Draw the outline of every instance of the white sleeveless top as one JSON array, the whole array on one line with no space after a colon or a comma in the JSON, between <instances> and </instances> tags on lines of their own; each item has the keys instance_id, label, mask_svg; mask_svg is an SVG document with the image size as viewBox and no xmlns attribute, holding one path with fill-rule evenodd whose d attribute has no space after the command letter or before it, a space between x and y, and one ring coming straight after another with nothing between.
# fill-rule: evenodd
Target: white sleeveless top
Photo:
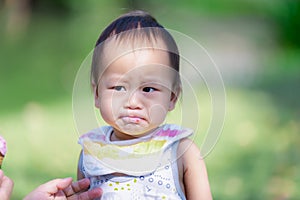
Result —
<instances>
[{"instance_id":1,"label":"white sleeveless top","mask_svg":"<svg viewBox=\"0 0 300 200\"><path fill-rule=\"evenodd\" d=\"M90 178L91 182L91 188L101 187L103 191L102 200L133 200L138 199L142 200L151 199L173 200L182 199L186 199L180 186L177 165L177 149L180 139L188 137L192 134L192 130L182 128L176 125L167 124L158 128L150 134L146 136L130 140L118 141L111 141L110 138L113 131L113 127L106 126L95 129L88 133L81 136L78 143L81 144L83 152L80 158L79 167L84 176ZM113 173L120 173L125 175L117 176L113 175Z\"/></svg>"}]
</instances>

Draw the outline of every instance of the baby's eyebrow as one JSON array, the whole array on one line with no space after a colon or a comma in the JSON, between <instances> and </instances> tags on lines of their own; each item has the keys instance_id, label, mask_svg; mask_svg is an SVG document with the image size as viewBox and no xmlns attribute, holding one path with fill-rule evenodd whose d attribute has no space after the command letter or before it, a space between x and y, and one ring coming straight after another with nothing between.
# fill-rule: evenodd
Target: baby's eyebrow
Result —
<instances>
[{"instance_id":1,"label":"baby's eyebrow","mask_svg":"<svg viewBox=\"0 0 300 200\"><path fill-rule=\"evenodd\" d=\"M147 75L143 77L143 81L146 82L156 82L160 83L161 82L165 82L167 78L163 78L163 81L162 78L157 77L159 76L153 75Z\"/></svg>"},{"instance_id":2,"label":"baby's eyebrow","mask_svg":"<svg viewBox=\"0 0 300 200\"><path fill-rule=\"evenodd\" d=\"M123 75L116 75L112 76L108 77L110 78L106 78L106 82L110 84L118 84L120 83L125 84L129 82L129 80Z\"/></svg>"},{"instance_id":3,"label":"baby's eyebrow","mask_svg":"<svg viewBox=\"0 0 300 200\"><path fill-rule=\"evenodd\" d=\"M123 79L125 76L122 74L110 74L109 76L105 76L108 80L117 81Z\"/></svg>"},{"instance_id":4,"label":"baby's eyebrow","mask_svg":"<svg viewBox=\"0 0 300 200\"><path fill-rule=\"evenodd\" d=\"M144 80L140 82L141 87L142 86L147 85L164 85L166 84L162 81L158 80L152 80L154 79L151 80L147 79L149 80Z\"/></svg>"}]
</instances>

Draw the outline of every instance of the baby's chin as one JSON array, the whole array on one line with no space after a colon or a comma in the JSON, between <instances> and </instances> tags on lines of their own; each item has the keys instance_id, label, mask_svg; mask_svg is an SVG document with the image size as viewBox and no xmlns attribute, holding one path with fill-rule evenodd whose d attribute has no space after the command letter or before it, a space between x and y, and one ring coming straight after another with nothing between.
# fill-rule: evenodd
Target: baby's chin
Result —
<instances>
[{"instance_id":1,"label":"baby's chin","mask_svg":"<svg viewBox=\"0 0 300 200\"><path fill-rule=\"evenodd\" d=\"M127 135L135 137L139 137L145 135L149 132L149 130L144 128L145 127L137 127L133 125L127 125L124 127L125 126L121 127L118 127L119 132L123 133Z\"/></svg>"},{"instance_id":2,"label":"baby's chin","mask_svg":"<svg viewBox=\"0 0 300 200\"><path fill-rule=\"evenodd\" d=\"M117 127L115 127L119 132L132 137L136 137L136 138L144 136L152 132L153 129L155 129L154 127L144 126L141 124L117 124Z\"/></svg>"}]
</instances>

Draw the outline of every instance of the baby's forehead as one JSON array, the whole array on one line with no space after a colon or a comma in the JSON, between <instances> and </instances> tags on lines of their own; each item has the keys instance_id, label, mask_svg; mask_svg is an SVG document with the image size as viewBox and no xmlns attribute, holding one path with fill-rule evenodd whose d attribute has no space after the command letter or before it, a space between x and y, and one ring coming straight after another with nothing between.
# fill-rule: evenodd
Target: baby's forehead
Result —
<instances>
[{"instance_id":1,"label":"baby's forehead","mask_svg":"<svg viewBox=\"0 0 300 200\"><path fill-rule=\"evenodd\" d=\"M103 43L103 52L101 53L113 53L117 55L121 55L127 52L134 51L142 49L154 49L158 50L171 51L168 47L168 46L162 38L158 37L156 38L152 37L148 38L146 37L137 37L133 38L133 36L129 36L124 35L120 36L113 37L107 40Z\"/></svg>"},{"instance_id":2,"label":"baby's forehead","mask_svg":"<svg viewBox=\"0 0 300 200\"><path fill-rule=\"evenodd\" d=\"M159 52L162 54L167 53L165 54L169 54L169 51L163 41L161 41L157 40L156 42L152 42L145 40L137 40L137 39L133 41L128 39L124 39L122 40L110 40L103 44L102 51L100 57L102 67L107 66L114 62L120 58L125 56L129 54L141 54L144 52Z\"/></svg>"},{"instance_id":3,"label":"baby's forehead","mask_svg":"<svg viewBox=\"0 0 300 200\"><path fill-rule=\"evenodd\" d=\"M170 74L175 71L170 65L169 57L167 53L156 50L150 49L143 49L131 51L115 59L108 64L102 67L102 71L120 75L127 74L133 74L136 76L143 74L147 74L156 75L161 73L164 74Z\"/></svg>"}]
</instances>

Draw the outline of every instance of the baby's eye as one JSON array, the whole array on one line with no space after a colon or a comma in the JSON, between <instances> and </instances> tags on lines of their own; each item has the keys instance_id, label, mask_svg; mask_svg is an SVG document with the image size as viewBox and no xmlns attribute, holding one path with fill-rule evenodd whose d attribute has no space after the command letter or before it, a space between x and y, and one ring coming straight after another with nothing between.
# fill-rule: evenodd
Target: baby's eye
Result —
<instances>
[{"instance_id":1,"label":"baby's eye","mask_svg":"<svg viewBox=\"0 0 300 200\"><path fill-rule=\"evenodd\" d=\"M117 91L126 91L125 87L123 86L115 86L111 89L113 89Z\"/></svg>"},{"instance_id":2,"label":"baby's eye","mask_svg":"<svg viewBox=\"0 0 300 200\"><path fill-rule=\"evenodd\" d=\"M156 89L152 87L145 87L141 90L144 92L147 92L148 93L156 91L158 89Z\"/></svg>"}]
</instances>

